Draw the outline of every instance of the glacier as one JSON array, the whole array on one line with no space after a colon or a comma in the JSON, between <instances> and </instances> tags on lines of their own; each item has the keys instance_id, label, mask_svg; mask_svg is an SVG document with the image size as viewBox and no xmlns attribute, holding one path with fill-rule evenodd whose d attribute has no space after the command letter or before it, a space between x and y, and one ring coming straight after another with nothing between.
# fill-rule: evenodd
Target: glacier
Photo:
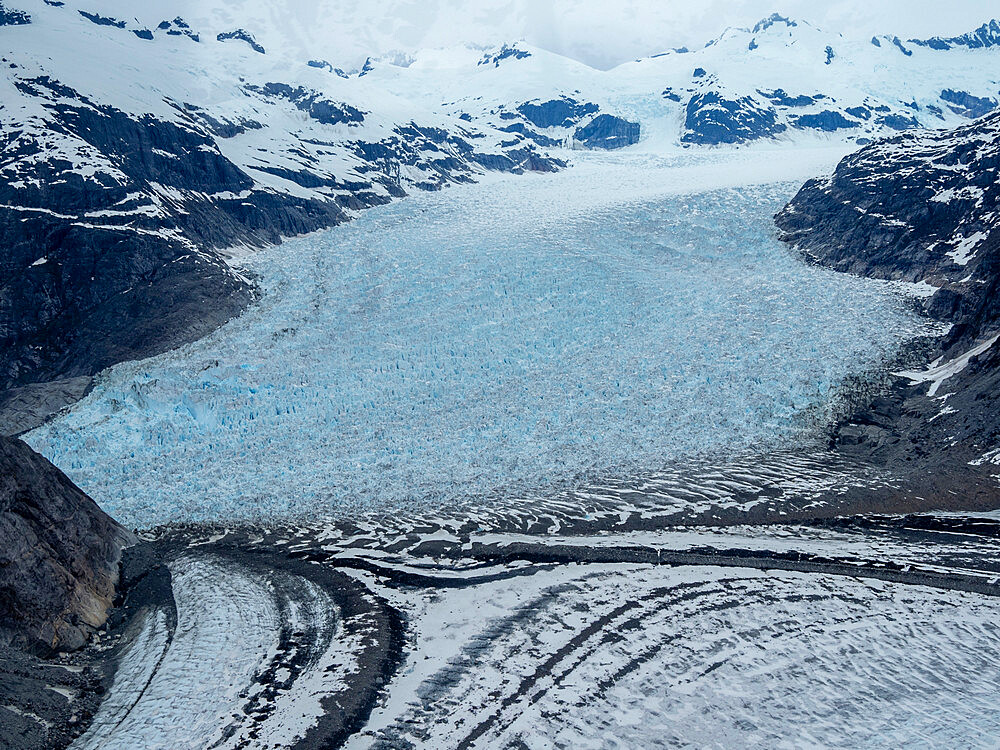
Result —
<instances>
[{"instance_id":1,"label":"glacier","mask_svg":"<svg viewBox=\"0 0 1000 750\"><path fill-rule=\"evenodd\" d=\"M994 698L998 683L996 599L962 592L896 584L863 578L741 569L580 565L468 589L451 590L415 609L416 654L366 728L348 743L347 748L384 748L410 741L416 747L631 748L899 748L994 747L998 726Z\"/></svg>"},{"instance_id":2,"label":"glacier","mask_svg":"<svg viewBox=\"0 0 1000 750\"><path fill-rule=\"evenodd\" d=\"M89 396L26 438L121 521L138 528L179 521L312 517L415 506L429 509L478 497L510 501L529 493L647 472L691 456L748 455L815 441L831 416L831 400L846 377L879 367L924 326L892 286L809 266L774 238L771 217L791 195L799 178L831 163L839 154L801 149L793 154L751 150L724 162L721 156L581 155L574 167L557 174L495 177L369 210L350 223L233 260L262 287L261 302L205 339L148 360L124 363L102 374Z\"/></svg>"}]
</instances>

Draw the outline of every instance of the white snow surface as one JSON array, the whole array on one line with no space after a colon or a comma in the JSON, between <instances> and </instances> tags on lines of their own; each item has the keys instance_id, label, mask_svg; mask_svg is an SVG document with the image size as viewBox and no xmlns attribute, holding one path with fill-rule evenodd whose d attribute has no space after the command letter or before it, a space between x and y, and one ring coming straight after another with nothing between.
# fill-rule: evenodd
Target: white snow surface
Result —
<instances>
[{"instance_id":1,"label":"white snow surface","mask_svg":"<svg viewBox=\"0 0 1000 750\"><path fill-rule=\"evenodd\" d=\"M835 576L713 568L588 565L564 567L489 584L409 597L413 652L363 732L351 738L348 748L384 747L402 736L419 748L524 746L536 750L556 748L738 747L757 748L842 747L994 747L998 727L994 695L1000 683L995 598Z\"/></svg>"},{"instance_id":2,"label":"white snow surface","mask_svg":"<svg viewBox=\"0 0 1000 750\"><path fill-rule=\"evenodd\" d=\"M975 256L975 252L980 244L987 238L986 232L978 232L966 237L962 237L956 238L956 247L946 255L953 260L956 265L963 266L967 265Z\"/></svg>"},{"instance_id":3,"label":"white snow surface","mask_svg":"<svg viewBox=\"0 0 1000 750\"><path fill-rule=\"evenodd\" d=\"M163 611L153 608L138 619L138 633L127 648L111 688L87 732L73 743L74 750L199 750L203 748L268 748L292 746L324 714L320 699L343 685L345 677L360 668L356 661L357 642L342 632L339 608L323 590L308 580L294 579L300 598L288 598L267 576L213 556L189 557L171 561L172 588L177 608L177 626L171 639ZM321 651L298 656L295 652L304 646L291 646L291 654L282 654L278 642L283 627L294 633L313 632ZM297 656L306 664L291 680L289 669L274 668ZM267 710L263 721L252 715L264 706Z\"/></svg>"},{"instance_id":4,"label":"white snow surface","mask_svg":"<svg viewBox=\"0 0 1000 750\"><path fill-rule=\"evenodd\" d=\"M826 405L842 377L877 365L919 326L890 286L806 266L773 237L770 217L803 178L831 165L838 150L760 151L729 155L660 159L639 154L593 156L558 174L499 178L370 210L348 225L287 243L246 260L265 290L262 303L200 342L146 361L121 364L101 377L92 393L70 411L27 437L118 519L136 527L176 520L252 518L447 504L450 500L499 497L581 484L591 477L632 476L696 454L742 454L802 443L829 416Z\"/></svg>"},{"instance_id":5,"label":"white snow surface","mask_svg":"<svg viewBox=\"0 0 1000 750\"><path fill-rule=\"evenodd\" d=\"M934 397L944 382L960 373L967 367L971 360L987 351L1000 339L1000 335L996 335L976 345L966 352L942 364L935 363L923 371L903 371L896 374L907 379L916 384L925 383L931 383L928 393L928 397Z\"/></svg>"}]
</instances>

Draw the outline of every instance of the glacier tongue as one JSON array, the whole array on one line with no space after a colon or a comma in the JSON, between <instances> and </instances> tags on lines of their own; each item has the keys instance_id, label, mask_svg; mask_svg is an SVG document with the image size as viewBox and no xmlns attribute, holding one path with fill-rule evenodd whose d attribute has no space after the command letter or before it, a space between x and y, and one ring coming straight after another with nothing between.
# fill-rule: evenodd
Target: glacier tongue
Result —
<instances>
[{"instance_id":1,"label":"glacier tongue","mask_svg":"<svg viewBox=\"0 0 1000 750\"><path fill-rule=\"evenodd\" d=\"M461 498L516 495L586 478L640 472L692 454L755 452L810 437L810 416L819 417L841 378L877 364L918 326L899 300L882 285L806 266L772 237L770 218L794 188L775 179L797 179L834 155L798 155L794 166L765 153L744 155L742 168L707 157L664 160L640 155L583 159L565 173L488 181L371 210L349 225L286 243L246 260L266 291L261 304L202 341L149 360L117 366L72 410L27 438L118 518L137 527L176 520L253 518L442 503Z\"/></svg>"}]
</instances>

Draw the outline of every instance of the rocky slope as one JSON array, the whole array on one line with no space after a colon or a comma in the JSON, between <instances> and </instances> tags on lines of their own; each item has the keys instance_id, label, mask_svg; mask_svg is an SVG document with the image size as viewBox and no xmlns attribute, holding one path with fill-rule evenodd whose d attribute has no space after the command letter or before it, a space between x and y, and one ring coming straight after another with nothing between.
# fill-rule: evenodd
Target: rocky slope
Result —
<instances>
[{"instance_id":1,"label":"rocky slope","mask_svg":"<svg viewBox=\"0 0 1000 750\"><path fill-rule=\"evenodd\" d=\"M899 373L891 392L857 413L834 438L840 449L918 467L943 488L953 481L979 479L966 490L995 492L1000 440L1000 347L995 347L1000 328L1000 115L994 114L955 130L915 132L878 142L844 159L831 177L809 181L776 219L785 239L818 262L846 272L916 284L926 313L949 326L925 368Z\"/></svg>"},{"instance_id":2,"label":"rocky slope","mask_svg":"<svg viewBox=\"0 0 1000 750\"><path fill-rule=\"evenodd\" d=\"M91 632L103 625L113 603L123 546L131 537L55 467L20 441L0 437L0 646L13 644L36 649L73 650L83 645Z\"/></svg>"}]
</instances>

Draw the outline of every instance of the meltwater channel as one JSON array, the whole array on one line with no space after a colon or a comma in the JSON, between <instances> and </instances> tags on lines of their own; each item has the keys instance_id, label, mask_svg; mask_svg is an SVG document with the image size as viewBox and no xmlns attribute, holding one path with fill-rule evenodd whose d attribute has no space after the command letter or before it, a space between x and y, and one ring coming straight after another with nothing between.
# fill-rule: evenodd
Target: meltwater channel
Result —
<instances>
[{"instance_id":1,"label":"meltwater channel","mask_svg":"<svg viewBox=\"0 0 1000 750\"><path fill-rule=\"evenodd\" d=\"M737 185L719 170L657 165L587 163L559 174L503 178L419 196L361 214L354 222L259 252L244 261L263 289L262 302L200 342L151 359L119 365L100 377L92 393L67 413L30 434L27 439L120 520L138 528L171 521L253 519L439 505L476 497L510 498L601 476L628 476L692 456L745 454L790 446L815 437L831 397L846 376L879 367L921 326L899 294L885 285L809 266L775 238L771 218L796 189L793 182Z\"/></svg>"}]
</instances>

